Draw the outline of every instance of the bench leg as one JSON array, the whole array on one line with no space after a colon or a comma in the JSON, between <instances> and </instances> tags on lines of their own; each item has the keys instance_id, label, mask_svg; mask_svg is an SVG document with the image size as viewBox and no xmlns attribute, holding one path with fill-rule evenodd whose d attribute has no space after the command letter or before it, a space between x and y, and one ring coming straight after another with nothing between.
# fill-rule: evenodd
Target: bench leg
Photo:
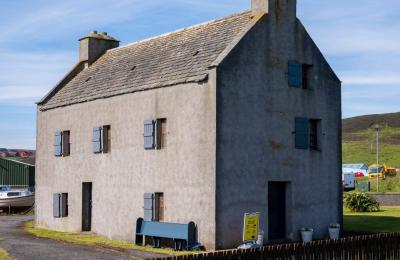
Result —
<instances>
[{"instance_id":1,"label":"bench leg","mask_svg":"<svg viewBox=\"0 0 400 260\"><path fill-rule=\"evenodd\" d=\"M174 239L174 250L178 251L182 251L183 249L183 245L184 241L182 240L178 240Z\"/></svg>"},{"instance_id":2,"label":"bench leg","mask_svg":"<svg viewBox=\"0 0 400 260\"><path fill-rule=\"evenodd\" d=\"M160 248L160 241L161 239L157 237L153 237L153 247L156 248Z\"/></svg>"}]
</instances>

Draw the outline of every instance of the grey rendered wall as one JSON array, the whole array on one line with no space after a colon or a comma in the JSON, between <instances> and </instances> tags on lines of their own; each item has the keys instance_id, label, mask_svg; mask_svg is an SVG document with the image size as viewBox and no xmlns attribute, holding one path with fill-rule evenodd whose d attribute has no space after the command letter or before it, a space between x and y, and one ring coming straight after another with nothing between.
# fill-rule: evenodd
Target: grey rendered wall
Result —
<instances>
[{"instance_id":1,"label":"grey rendered wall","mask_svg":"<svg viewBox=\"0 0 400 260\"><path fill-rule=\"evenodd\" d=\"M136 219L143 216L143 193L148 192L164 192L165 204L165 222L186 223L193 221L198 225L199 241L212 250L215 244L215 82L210 74L210 83L182 85L130 94L56 109L38 113L37 164L36 222L39 226L56 230L77 232L81 232L82 198L82 182L93 182L93 204L92 231L113 239L132 241ZM143 147L143 123L145 119L167 118L167 149L146 151ZM92 128L102 125L111 125L111 153L96 155L92 153ZM63 158L53 157L53 136L56 130L71 130L71 156ZM69 192L69 217L61 219L52 218L52 194L56 192Z\"/></svg>"},{"instance_id":2,"label":"grey rendered wall","mask_svg":"<svg viewBox=\"0 0 400 260\"><path fill-rule=\"evenodd\" d=\"M268 189L268 181L280 181L287 182L287 239L299 239L298 228L303 227L313 227L317 238L326 236L329 223L341 223L341 192L340 188L341 146L341 90L339 81L299 21L283 10L294 10L281 8L282 12L266 15L241 41L217 69L217 212L217 248L224 248L238 246L242 240L243 213L248 212L261 212L261 227L268 237ZM296 116L322 119L322 130L321 151L298 150L294 148L294 121ZM304 63L313 64L312 91L288 87L287 74L287 60L297 60Z\"/></svg>"}]
</instances>

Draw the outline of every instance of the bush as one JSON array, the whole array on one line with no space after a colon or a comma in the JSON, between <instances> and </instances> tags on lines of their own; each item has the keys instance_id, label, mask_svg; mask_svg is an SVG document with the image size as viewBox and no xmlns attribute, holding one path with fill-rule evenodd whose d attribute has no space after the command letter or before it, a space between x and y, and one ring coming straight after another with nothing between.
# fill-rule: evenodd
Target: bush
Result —
<instances>
[{"instance_id":1,"label":"bush","mask_svg":"<svg viewBox=\"0 0 400 260\"><path fill-rule=\"evenodd\" d=\"M349 209L353 212L374 212L379 211L380 207L379 208L379 203L371 196L363 192L353 192L345 195L344 199L344 203L345 207Z\"/></svg>"}]
</instances>

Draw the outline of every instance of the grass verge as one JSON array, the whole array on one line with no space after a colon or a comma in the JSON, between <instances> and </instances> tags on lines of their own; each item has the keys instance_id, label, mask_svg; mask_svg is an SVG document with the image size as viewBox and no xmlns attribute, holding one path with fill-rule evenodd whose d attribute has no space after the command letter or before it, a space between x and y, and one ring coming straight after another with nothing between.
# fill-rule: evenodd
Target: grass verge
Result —
<instances>
[{"instance_id":1,"label":"grass verge","mask_svg":"<svg viewBox=\"0 0 400 260\"><path fill-rule=\"evenodd\" d=\"M145 251L154 253L165 254L174 256L181 255L195 254L199 252L191 251L174 251L173 249L165 248L158 249L156 248L140 246L127 242L112 240L106 238L101 236L88 234L79 234L75 233L54 231L35 227L33 221L29 221L24 223L24 230L29 233L37 237L46 238L65 242L82 245L93 246L108 247L116 249L127 249Z\"/></svg>"},{"instance_id":2,"label":"grass verge","mask_svg":"<svg viewBox=\"0 0 400 260\"><path fill-rule=\"evenodd\" d=\"M381 207L381 209L379 212L375 212L359 213L351 212L347 209L345 209L344 214L344 229L347 231L359 231L375 233L378 232L400 232L400 207Z\"/></svg>"},{"instance_id":3,"label":"grass verge","mask_svg":"<svg viewBox=\"0 0 400 260\"><path fill-rule=\"evenodd\" d=\"M13 258L12 259L4 249L0 248L0 260L12 260Z\"/></svg>"}]
</instances>

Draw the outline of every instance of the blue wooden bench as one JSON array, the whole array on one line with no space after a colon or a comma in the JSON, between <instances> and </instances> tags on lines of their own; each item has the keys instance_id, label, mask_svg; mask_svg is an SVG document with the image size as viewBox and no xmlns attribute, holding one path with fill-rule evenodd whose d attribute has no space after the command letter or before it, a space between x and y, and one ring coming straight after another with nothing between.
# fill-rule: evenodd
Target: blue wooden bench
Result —
<instances>
[{"instance_id":1,"label":"blue wooden bench","mask_svg":"<svg viewBox=\"0 0 400 260\"><path fill-rule=\"evenodd\" d=\"M196 237L196 225L192 222L185 224L181 224L161 222L147 221L143 220L143 218L138 218L136 225L136 238L135 243L142 245L144 241L145 237L153 237L153 247L159 248L160 244L161 238L173 239L174 245L175 250L190 250L194 247L198 245Z\"/></svg>"}]
</instances>

